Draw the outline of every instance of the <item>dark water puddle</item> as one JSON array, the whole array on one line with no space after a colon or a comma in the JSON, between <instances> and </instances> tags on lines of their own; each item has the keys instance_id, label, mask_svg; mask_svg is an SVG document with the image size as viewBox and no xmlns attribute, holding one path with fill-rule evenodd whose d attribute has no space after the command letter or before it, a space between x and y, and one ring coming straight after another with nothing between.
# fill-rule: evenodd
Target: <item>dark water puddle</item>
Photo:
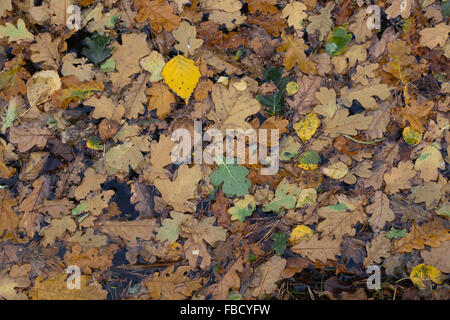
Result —
<instances>
[{"instance_id":1,"label":"dark water puddle","mask_svg":"<svg viewBox=\"0 0 450 320\"><path fill-rule=\"evenodd\" d=\"M130 201L131 196L130 187L125 183L121 183L116 180L111 180L106 182L102 186L103 190L111 190L115 191L115 193L111 200L112 202L116 202L118 206L121 211L120 217L125 218L128 220L134 220L140 215L135 209L134 205Z\"/></svg>"}]
</instances>

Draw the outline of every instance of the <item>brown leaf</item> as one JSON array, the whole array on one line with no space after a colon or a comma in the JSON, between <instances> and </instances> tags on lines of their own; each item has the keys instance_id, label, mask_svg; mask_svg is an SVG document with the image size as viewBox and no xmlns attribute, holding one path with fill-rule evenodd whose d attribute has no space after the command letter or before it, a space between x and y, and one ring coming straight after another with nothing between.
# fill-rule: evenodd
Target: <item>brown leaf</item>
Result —
<instances>
[{"instance_id":1,"label":"brown leaf","mask_svg":"<svg viewBox=\"0 0 450 320\"><path fill-rule=\"evenodd\" d=\"M134 204L137 212L139 212L141 218L153 217L154 213L154 207L153 198L150 192L148 187L144 184L137 182L132 184L131 185L131 191L132 195L130 199L131 204Z\"/></svg>"},{"instance_id":2,"label":"brown leaf","mask_svg":"<svg viewBox=\"0 0 450 320\"><path fill-rule=\"evenodd\" d=\"M291 251L299 254L303 257L308 258L313 261L318 260L324 263L327 263L327 260L336 260L336 256L340 254L341 239L339 238L335 239L335 240L328 236L322 237L319 241L318 235L316 234L309 240L305 239L300 242L291 248Z\"/></svg>"},{"instance_id":3,"label":"brown leaf","mask_svg":"<svg viewBox=\"0 0 450 320\"><path fill-rule=\"evenodd\" d=\"M208 251L207 245L203 242L197 243L190 239L188 239L183 246L183 250L186 257L187 258L192 269L196 269L198 266L202 269L208 268L211 264L211 257Z\"/></svg>"},{"instance_id":4,"label":"brown leaf","mask_svg":"<svg viewBox=\"0 0 450 320\"><path fill-rule=\"evenodd\" d=\"M156 110L157 117L161 119L165 119L169 114L171 110L171 103L175 103L175 99L173 95L167 86L163 82L159 82L154 84L144 92L151 97L148 103L149 103L149 110Z\"/></svg>"},{"instance_id":5,"label":"brown leaf","mask_svg":"<svg viewBox=\"0 0 450 320\"><path fill-rule=\"evenodd\" d=\"M194 292L202 287L201 283L203 279L202 278L195 280L189 279L185 274L192 269L188 266L179 266L175 271L175 266L164 269L161 273L157 272L144 280L143 283L149 291L152 299L159 300L178 300L185 299L192 296Z\"/></svg>"},{"instance_id":6,"label":"brown leaf","mask_svg":"<svg viewBox=\"0 0 450 320\"><path fill-rule=\"evenodd\" d=\"M371 242L366 244L367 256L364 262L364 266L368 266L374 263L380 263L382 257L389 257L391 248L391 240L386 237L386 233L384 231L374 238Z\"/></svg>"},{"instance_id":7,"label":"brown leaf","mask_svg":"<svg viewBox=\"0 0 450 320\"><path fill-rule=\"evenodd\" d=\"M450 251L450 241L444 241L440 246L435 248L431 248L430 251L422 250L420 254L423 259L425 264L434 266L442 272L446 273L450 273L450 255L448 254Z\"/></svg>"},{"instance_id":8,"label":"brown leaf","mask_svg":"<svg viewBox=\"0 0 450 320\"><path fill-rule=\"evenodd\" d=\"M0 236L5 231L12 231L18 226L19 220L16 214L12 208L17 204L17 200L13 198L9 191L5 189L1 189L0 192Z\"/></svg>"},{"instance_id":9,"label":"brown leaf","mask_svg":"<svg viewBox=\"0 0 450 320\"><path fill-rule=\"evenodd\" d=\"M253 280L252 284L254 288L252 291L252 296L261 299L267 294L272 294L276 290L277 286L276 282L282 279L282 273L285 268L286 264L286 260L277 255L274 255L268 260L263 264L257 268L255 272L256 276Z\"/></svg>"},{"instance_id":10,"label":"brown leaf","mask_svg":"<svg viewBox=\"0 0 450 320\"><path fill-rule=\"evenodd\" d=\"M12 127L10 130L10 142L18 145L18 152L24 152L28 151L35 146L41 148L45 146L48 140L52 135L50 131L46 127L23 125L16 127Z\"/></svg>"},{"instance_id":11,"label":"brown leaf","mask_svg":"<svg viewBox=\"0 0 450 320\"><path fill-rule=\"evenodd\" d=\"M387 222L391 222L395 219L395 215L390 206L390 202L388 197L381 191L377 191L372 198L372 204L366 207L366 211L372 215L369 219L369 223L375 231L382 230Z\"/></svg>"},{"instance_id":12,"label":"brown leaf","mask_svg":"<svg viewBox=\"0 0 450 320\"><path fill-rule=\"evenodd\" d=\"M59 69L60 65L61 56L58 49L62 38L52 39L52 38L50 33L39 33L36 38L37 43L30 46L31 50L34 52L31 56L31 59L34 63L38 63L42 62L42 66L57 70Z\"/></svg>"},{"instance_id":13,"label":"brown leaf","mask_svg":"<svg viewBox=\"0 0 450 320\"><path fill-rule=\"evenodd\" d=\"M150 26L156 33L160 33L164 29L169 32L177 28L181 20L178 16L173 14L173 10L171 6L165 4L163 0L134 0L134 7L137 12L136 21L140 23L150 20Z\"/></svg>"},{"instance_id":14,"label":"brown leaf","mask_svg":"<svg viewBox=\"0 0 450 320\"><path fill-rule=\"evenodd\" d=\"M401 161L397 167L393 167L390 173L384 174L384 179L386 183L385 192L389 194L393 194L397 192L402 189L410 189L411 185L409 180L413 178L416 174L416 172L413 167L413 163L410 161Z\"/></svg>"},{"instance_id":15,"label":"brown leaf","mask_svg":"<svg viewBox=\"0 0 450 320\"><path fill-rule=\"evenodd\" d=\"M297 38L291 35L287 35L283 34L282 37L284 41L283 45L278 48L276 52L282 52L286 51L283 62L286 69L289 70L293 68L297 64L300 70L304 73L313 74L311 75L317 74L316 64L308 59L305 53L309 46L305 44L303 38Z\"/></svg>"},{"instance_id":16,"label":"brown leaf","mask_svg":"<svg viewBox=\"0 0 450 320\"><path fill-rule=\"evenodd\" d=\"M39 275L35 280L34 285L30 292L30 298L34 300L104 300L107 295L107 291L101 289L101 285L98 283L93 283L89 284L91 277L86 275L81 275L80 280L80 290L73 290L68 287L66 279L69 276L65 272L60 274L55 278L45 280Z\"/></svg>"},{"instance_id":17,"label":"brown leaf","mask_svg":"<svg viewBox=\"0 0 450 320\"><path fill-rule=\"evenodd\" d=\"M155 219L140 219L142 220L124 221L106 221L104 224L102 229L107 233L114 235L112 236L120 237L128 243L132 245L136 245L137 241L137 237L143 240L149 240L154 239L154 232L156 229L157 223Z\"/></svg>"},{"instance_id":18,"label":"brown leaf","mask_svg":"<svg viewBox=\"0 0 450 320\"><path fill-rule=\"evenodd\" d=\"M439 247L441 242L450 240L450 230L440 225L439 219L434 221L426 223L419 227L414 221L410 230L406 235L406 236L398 240L394 241L393 250L397 253L406 253L410 252L415 249L420 250L424 249L425 245L427 245L434 248Z\"/></svg>"},{"instance_id":19,"label":"brown leaf","mask_svg":"<svg viewBox=\"0 0 450 320\"><path fill-rule=\"evenodd\" d=\"M225 195L221 189L219 189L216 194L216 198L214 203L211 207L211 211L214 212L214 216L216 217L217 221L220 226L227 227L229 226L231 221L230 216L230 215L227 210L233 201L225 196Z\"/></svg>"},{"instance_id":20,"label":"brown leaf","mask_svg":"<svg viewBox=\"0 0 450 320\"><path fill-rule=\"evenodd\" d=\"M227 271L222 279L218 281L218 282L214 289L213 294L213 299L218 300L224 300L228 299L229 289L239 291L241 284L241 280L239 275L243 270L243 257L239 257L237 260L233 261L230 267Z\"/></svg>"}]
</instances>

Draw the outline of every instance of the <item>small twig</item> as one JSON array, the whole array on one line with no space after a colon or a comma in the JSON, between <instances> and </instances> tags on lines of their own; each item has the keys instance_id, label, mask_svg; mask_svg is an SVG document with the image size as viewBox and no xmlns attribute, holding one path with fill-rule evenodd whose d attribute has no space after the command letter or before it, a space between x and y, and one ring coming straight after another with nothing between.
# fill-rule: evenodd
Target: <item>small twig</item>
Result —
<instances>
[{"instance_id":1,"label":"small twig","mask_svg":"<svg viewBox=\"0 0 450 320\"><path fill-rule=\"evenodd\" d=\"M385 137L383 138L371 141L362 141L351 137L351 136L344 134L343 136L348 139L356 143L368 145L380 142L385 140L386 139Z\"/></svg>"}]
</instances>

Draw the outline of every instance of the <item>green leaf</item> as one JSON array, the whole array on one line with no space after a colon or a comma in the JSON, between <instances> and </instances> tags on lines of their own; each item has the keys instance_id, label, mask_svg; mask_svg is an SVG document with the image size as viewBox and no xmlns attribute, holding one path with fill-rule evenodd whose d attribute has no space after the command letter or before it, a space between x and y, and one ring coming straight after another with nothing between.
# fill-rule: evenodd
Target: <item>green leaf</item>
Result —
<instances>
[{"instance_id":1,"label":"green leaf","mask_svg":"<svg viewBox=\"0 0 450 320\"><path fill-rule=\"evenodd\" d=\"M8 108L5 115L2 118L2 125L1 130L2 134L5 134L6 130L10 127L11 127L13 123L17 117L18 113L18 109L17 102L18 98L14 96L9 102Z\"/></svg>"},{"instance_id":2,"label":"green leaf","mask_svg":"<svg viewBox=\"0 0 450 320\"><path fill-rule=\"evenodd\" d=\"M263 211L266 212L272 211L273 212L280 212L282 208L289 209L294 208L297 202L297 195L301 192L297 185L293 184L289 184L286 179L283 179L277 187L275 194L275 198L268 204L263 207Z\"/></svg>"},{"instance_id":3,"label":"green leaf","mask_svg":"<svg viewBox=\"0 0 450 320\"><path fill-rule=\"evenodd\" d=\"M108 174L112 175L120 173L124 173L128 174L130 166L134 170L138 169L140 164L145 160L142 154L139 149L139 147L130 142L127 143L121 144L113 147L107 151L104 157L104 169Z\"/></svg>"},{"instance_id":4,"label":"green leaf","mask_svg":"<svg viewBox=\"0 0 450 320\"><path fill-rule=\"evenodd\" d=\"M230 291L228 298L228 300L242 300L242 295L239 293L234 291Z\"/></svg>"},{"instance_id":5,"label":"green leaf","mask_svg":"<svg viewBox=\"0 0 450 320\"><path fill-rule=\"evenodd\" d=\"M397 229L393 227L392 226L390 231L386 233L386 237L390 239L396 238L394 239L399 239L405 236L406 234L406 229Z\"/></svg>"},{"instance_id":6,"label":"green leaf","mask_svg":"<svg viewBox=\"0 0 450 320\"><path fill-rule=\"evenodd\" d=\"M280 255L284 254L285 250L286 250L288 238L286 234L283 232L281 231L271 236L271 240L273 240L272 249L279 255Z\"/></svg>"},{"instance_id":7,"label":"green leaf","mask_svg":"<svg viewBox=\"0 0 450 320\"><path fill-rule=\"evenodd\" d=\"M253 196L249 195L245 195L244 199L241 199L235 200L234 207L229 208L228 211L231 215L231 220L238 220L242 222L244 222L247 216L251 216L254 211L256 208L255 200Z\"/></svg>"},{"instance_id":8,"label":"green leaf","mask_svg":"<svg viewBox=\"0 0 450 320\"><path fill-rule=\"evenodd\" d=\"M307 151L301 154L298 159L298 166L306 170L316 170L319 165L321 161L320 156L317 152L312 150L313 151Z\"/></svg>"},{"instance_id":9,"label":"green leaf","mask_svg":"<svg viewBox=\"0 0 450 320\"><path fill-rule=\"evenodd\" d=\"M34 40L34 36L27 30L24 22L21 18L17 22L17 27L16 27L10 23L6 23L5 26L0 26L0 38L8 37L8 44L15 41L19 43L23 41L32 41Z\"/></svg>"},{"instance_id":10,"label":"green leaf","mask_svg":"<svg viewBox=\"0 0 450 320\"><path fill-rule=\"evenodd\" d=\"M446 203L440 208L436 211L437 214L447 218L450 218L450 204L448 203Z\"/></svg>"},{"instance_id":11,"label":"green leaf","mask_svg":"<svg viewBox=\"0 0 450 320\"><path fill-rule=\"evenodd\" d=\"M234 159L234 164L226 164L222 158L216 155L214 158L219 165L218 169L211 173L210 177L210 182L217 188L222 185L222 190L228 198L234 195L239 196L243 196L249 193L251 183L246 177L249 173L248 169L244 167L236 165L236 159Z\"/></svg>"},{"instance_id":12,"label":"green leaf","mask_svg":"<svg viewBox=\"0 0 450 320\"><path fill-rule=\"evenodd\" d=\"M81 203L77 205L73 210L72 208L72 216L77 216L84 212L88 207L88 203L86 201L82 201Z\"/></svg>"},{"instance_id":13,"label":"green leaf","mask_svg":"<svg viewBox=\"0 0 450 320\"><path fill-rule=\"evenodd\" d=\"M93 33L95 34L90 38L86 38L83 43L88 47L83 49L82 54L85 56L96 65L110 57L114 48L107 47L108 43L110 42L110 38L104 35L101 35L97 33Z\"/></svg>"},{"instance_id":14,"label":"green leaf","mask_svg":"<svg viewBox=\"0 0 450 320\"><path fill-rule=\"evenodd\" d=\"M446 18L449 16L450 16L450 1L447 1L442 3L442 8L441 6L443 16Z\"/></svg>"},{"instance_id":15,"label":"green leaf","mask_svg":"<svg viewBox=\"0 0 450 320\"><path fill-rule=\"evenodd\" d=\"M104 72L106 73L111 71L115 69L115 62L112 58L108 58L101 66L100 69Z\"/></svg>"},{"instance_id":16,"label":"green leaf","mask_svg":"<svg viewBox=\"0 0 450 320\"><path fill-rule=\"evenodd\" d=\"M94 150L103 150L104 148L104 144L103 146L102 142L98 136L94 136L90 138L89 138L87 142L86 143L87 147Z\"/></svg>"},{"instance_id":17,"label":"green leaf","mask_svg":"<svg viewBox=\"0 0 450 320\"><path fill-rule=\"evenodd\" d=\"M181 228L182 223L190 217L189 215L181 213L174 211L170 213L171 218L163 219L161 222L162 226L158 230L156 237L156 240L163 242L167 240L170 244L174 243L178 239Z\"/></svg>"},{"instance_id":18,"label":"green leaf","mask_svg":"<svg viewBox=\"0 0 450 320\"><path fill-rule=\"evenodd\" d=\"M338 212L342 212L348 210L346 209L350 209L348 205L347 204L343 202L339 202L338 204L327 206L328 209Z\"/></svg>"},{"instance_id":19,"label":"green leaf","mask_svg":"<svg viewBox=\"0 0 450 320\"><path fill-rule=\"evenodd\" d=\"M279 67L270 66L263 71L265 81L271 81L275 83L279 90L275 93L269 96L257 95L256 100L262 105L266 107L266 111L271 115L277 115L283 113L285 109L285 96L287 83L289 83L290 79L289 77L282 77L283 72L283 68Z\"/></svg>"},{"instance_id":20,"label":"green leaf","mask_svg":"<svg viewBox=\"0 0 450 320\"><path fill-rule=\"evenodd\" d=\"M351 41L352 37L351 33L347 33L346 29L342 27L337 27L332 30L332 35L328 41L325 50L328 54L333 56L338 55L344 52L348 43Z\"/></svg>"}]
</instances>

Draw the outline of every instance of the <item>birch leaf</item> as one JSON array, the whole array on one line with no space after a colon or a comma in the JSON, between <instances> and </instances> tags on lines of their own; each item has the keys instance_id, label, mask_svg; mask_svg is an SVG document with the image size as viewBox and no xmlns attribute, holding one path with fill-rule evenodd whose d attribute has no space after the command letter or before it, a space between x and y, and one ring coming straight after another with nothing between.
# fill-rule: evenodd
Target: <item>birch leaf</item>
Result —
<instances>
[{"instance_id":1,"label":"birch leaf","mask_svg":"<svg viewBox=\"0 0 450 320\"><path fill-rule=\"evenodd\" d=\"M201 76L199 69L194 63L195 62L183 56L179 55L170 60L164 67L161 73L163 77L166 84L179 96L184 99L186 104L188 104L191 95L196 87Z\"/></svg>"}]
</instances>

